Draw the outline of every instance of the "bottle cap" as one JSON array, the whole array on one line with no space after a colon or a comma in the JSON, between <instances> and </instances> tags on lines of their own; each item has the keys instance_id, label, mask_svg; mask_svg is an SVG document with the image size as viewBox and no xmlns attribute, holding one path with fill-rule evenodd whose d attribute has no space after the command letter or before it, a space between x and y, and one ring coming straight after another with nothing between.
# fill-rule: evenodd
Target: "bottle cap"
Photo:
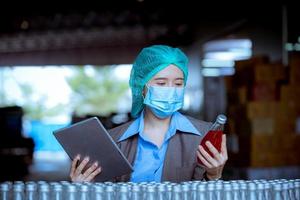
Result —
<instances>
[{"instance_id":1,"label":"bottle cap","mask_svg":"<svg viewBox=\"0 0 300 200\"><path fill-rule=\"evenodd\" d=\"M227 117L225 115L221 114L217 116L217 122L221 124L225 124L227 120Z\"/></svg>"}]
</instances>

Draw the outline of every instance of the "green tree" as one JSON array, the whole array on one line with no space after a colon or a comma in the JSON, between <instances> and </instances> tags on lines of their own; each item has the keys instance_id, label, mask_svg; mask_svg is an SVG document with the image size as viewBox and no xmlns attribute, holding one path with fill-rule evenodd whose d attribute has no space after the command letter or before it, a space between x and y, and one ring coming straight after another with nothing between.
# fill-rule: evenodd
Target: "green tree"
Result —
<instances>
[{"instance_id":1,"label":"green tree","mask_svg":"<svg viewBox=\"0 0 300 200\"><path fill-rule=\"evenodd\" d=\"M45 118L53 117L66 112L66 105L62 104L58 104L50 108L46 106L46 102L48 98L47 94L41 94L37 92L34 88L32 84L18 81L14 76L13 69L9 68L10 69L1 69L1 80L0 97L0 106L11 106L16 105L20 106L24 109L25 117L31 120L42 120ZM9 78L15 83L19 90L21 94L21 102L13 98L7 98L9 91L5 90L4 85L4 81Z\"/></svg>"},{"instance_id":2,"label":"green tree","mask_svg":"<svg viewBox=\"0 0 300 200\"><path fill-rule=\"evenodd\" d=\"M50 117L56 116L66 111L66 105L62 104L58 104L50 108L49 108L44 104L47 100L48 96L45 94L38 94L38 97L36 97L37 93L30 84L24 83L18 83L24 102L24 103L23 107L25 112L25 116L29 119L34 120L41 120L45 118L45 117L49 118Z\"/></svg>"},{"instance_id":3,"label":"green tree","mask_svg":"<svg viewBox=\"0 0 300 200\"><path fill-rule=\"evenodd\" d=\"M117 79L114 74L113 68L109 66L101 67L95 66L91 68L94 73L88 73L86 69L82 66L74 68L74 75L66 79L69 85L73 92L71 100L71 104L73 107L75 115L81 116L89 114L106 116L112 113L117 111L117 106L119 101L125 94L128 89L128 83Z\"/></svg>"}]
</instances>

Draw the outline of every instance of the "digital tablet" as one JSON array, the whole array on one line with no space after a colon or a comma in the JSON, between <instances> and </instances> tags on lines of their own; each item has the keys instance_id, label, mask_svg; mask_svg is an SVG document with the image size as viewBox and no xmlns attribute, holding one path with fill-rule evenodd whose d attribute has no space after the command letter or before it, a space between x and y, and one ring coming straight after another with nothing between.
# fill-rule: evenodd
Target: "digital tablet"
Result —
<instances>
[{"instance_id":1,"label":"digital tablet","mask_svg":"<svg viewBox=\"0 0 300 200\"><path fill-rule=\"evenodd\" d=\"M93 164L96 160L103 171L95 177L95 181L106 181L122 175L128 174L133 171L133 168L109 134L97 117L93 117L74 124L68 127L57 130L53 132L54 135L65 151L72 160L76 157L76 155L80 154L82 160L85 156L89 156L90 159L89 163Z\"/></svg>"}]
</instances>

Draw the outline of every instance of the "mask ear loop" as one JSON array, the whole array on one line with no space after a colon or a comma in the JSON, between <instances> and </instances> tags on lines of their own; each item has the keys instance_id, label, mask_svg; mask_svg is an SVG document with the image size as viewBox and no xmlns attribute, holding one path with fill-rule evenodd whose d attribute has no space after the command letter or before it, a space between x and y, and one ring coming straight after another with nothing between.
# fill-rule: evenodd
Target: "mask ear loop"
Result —
<instances>
[{"instance_id":1,"label":"mask ear loop","mask_svg":"<svg viewBox=\"0 0 300 200\"><path fill-rule=\"evenodd\" d=\"M144 94L144 88L142 92L143 102L145 100L146 94ZM147 93L149 90L149 85L147 84L145 84L146 89L147 87Z\"/></svg>"}]
</instances>

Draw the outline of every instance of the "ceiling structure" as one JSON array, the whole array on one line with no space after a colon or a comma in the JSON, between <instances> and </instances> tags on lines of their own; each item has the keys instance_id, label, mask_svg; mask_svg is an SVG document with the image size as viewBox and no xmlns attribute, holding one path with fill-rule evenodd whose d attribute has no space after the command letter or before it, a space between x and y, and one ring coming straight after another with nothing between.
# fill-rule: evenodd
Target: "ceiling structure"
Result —
<instances>
[{"instance_id":1,"label":"ceiling structure","mask_svg":"<svg viewBox=\"0 0 300 200\"><path fill-rule=\"evenodd\" d=\"M261 27L269 30L275 34L281 34L282 12L282 5L275 4L272 8L268 5L256 4L247 2L242 5L201 5L197 2L183 1L167 1L163 2L146 0L125 0L121 1L113 0L104 0L93 4L88 2L73 3L62 5L52 1L40 1L33 6L26 2L13 1L6 5L0 7L0 65L10 65L12 60L18 60L17 64L40 64L44 62L51 64L59 63L64 64L72 63L83 64L87 61L91 64L106 64L114 62L124 63L131 61L140 48L147 45L161 43L177 46L188 46L200 39L206 38L208 40L220 37L250 26ZM293 20L290 20L289 39L294 40L298 37L299 31L293 24ZM287 6L289 18L293 19L293 6ZM116 52L120 56L113 56Z\"/></svg>"}]
</instances>

